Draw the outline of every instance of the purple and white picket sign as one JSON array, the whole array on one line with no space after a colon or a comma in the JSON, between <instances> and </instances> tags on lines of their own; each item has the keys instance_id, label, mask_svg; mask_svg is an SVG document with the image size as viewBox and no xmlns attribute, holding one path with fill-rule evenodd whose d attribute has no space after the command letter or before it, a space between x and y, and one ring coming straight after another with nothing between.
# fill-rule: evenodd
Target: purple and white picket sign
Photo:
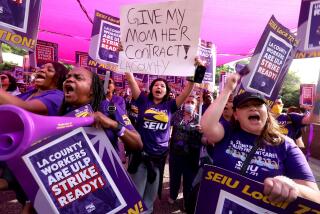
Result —
<instances>
[{"instance_id":1,"label":"purple and white picket sign","mask_svg":"<svg viewBox=\"0 0 320 214\"><path fill-rule=\"evenodd\" d=\"M112 75L112 77L114 81L115 87L118 89L124 89L124 75L113 72L111 73Z\"/></svg>"},{"instance_id":2,"label":"purple and white picket sign","mask_svg":"<svg viewBox=\"0 0 320 214\"><path fill-rule=\"evenodd\" d=\"M7 160L7 164L15 175L26 194L38 213L86 213L95 211L98 213L126 213L130 214L142 212L146 210L145 206L131 179L122 165L120 158L103 130L90 127L84 127L62 135L50 137L38 143L33 145L26 151L22 154L23 160L20 156ZM87 105L75 110L67 115L73 117L86 117L92 110L91 106Z\"/></svg>"},{"instance_id":3,"label":"purple and white picket sign","mask_svg":"<svg viewBox=\"0 0 320 214\"><path fill-rule=\"evenodd\" d=\"M0 40L13 46L32 51L35 49L38 32L39 21L41 5L41 0L29 0L17 1L7 0L0 2L1 13L0 30L3 36L1 36Z\"/></svg>"},{"instance_id":4,"label":"purple and white picket sign","mask_svg":"<svg viewBox=\"0 0 320 214\"><path fill-rule=\"evenodd\" d=\"M263 194L263 184L247 178L235 173L215 166L205 165L200 187L195 213L200 214L204 213L209 214L234 213L241 213L252 214L261 213L268 214L281 213L285 214L300 213L320 213L320 204L298 197L294 202L290 203L285 202L277 203L271 203L268 199L268 197Z\"/></svg>"},{"instance_id":5,"label":"purple and white picket sign","mask_svg":"<svg viewBox=\"0 0 320 214\"><path fill-rule=\"evenodd\" d=\"M315 89L315 84L300 84L300 97L299 102L300 106L305 107L313 107L314 103Z\"/></svg>"},{"instance_id":6,"label":"purple and white picket sign","mask_svg":"<svg viewBox=\"0 0 320 214\"><path fill-rule=\"evenodd\" d=\"M203 83L210 83L214 84L215 79L216 63L216 49L214 44L211 43L213 42L209 42L202 40L201 39L198 49L198 55L199 55L201 60L205 63L206 69L205 75L204 76Z\"/></svg>"},{"instance_id":7,"label":"purple and white picket sign","mask_svg":"<svg viewBox=\"0 0 320 214\"><path fill-rule=\"evenodd\" d=\"M293 34L291 34L289 30L283 26L272 15L256 47L253 55L248 66L247 67L250 72L242 78L241 83L238 88L236 94L244 93L243 91L257 92L263 95L271 106L278 95L295 53L298 42Z\"/></svg>"},{"instance_id":8,"label":"purple and white picket sign","mask_svg":"<svg viewBox=\"0 0 320 214\"><path fill-rule=\"evenodd\" d=\"M35 57L37 66L39 67L44 64L46 63L55 61L56 63L58 60L58 45L57 43L53 43L48 41L38 40L36 46Z\"/></svg>"},{"instance_id":9,"label":"purple and white picket sign","mask_svg":"<svg viewBox=\"0 0 320 214\"><path fill-rule=\"evenodd\" d=\"M88 65L88 53L79 51L76 51L75 54L76 61L76 65L82 67L87 67Z\"/></svg>"},{"instance_id":10,"label":"purple and white picket sign","mask_svg":"<svg viewBox=\"0 0 320 214\"><path fill-rule=\"evenodd\" d=\"M136 73L134 74L133 74L136 80L138 80L142 82L144 78L145 75L144 74L140 74Z\"/></svg>"},{"instance_id":11,"label":"purple and white picket sign","mask_svg":"<svg viewBox=\"0 0 320 214\"><path fill-rule=\"evenodd\" d=\"M88 66L106 69L104 70L116 71L118 66L117 65L119 59L119 55L118 48L120 40L120 22L119 18L106 14L96 10L94 18L90 44L90 48L88 54Z\"/></svg>"},{"instance_id":12,"label":"purple and white picket sign","mask_svg":"<svg viewBox=\"0 0 320 214\"><path fill-rule=\"evenodd\" d=\"M81 213L94 211L98 213L116 213L122 209L127 205L119 190L95 150L83 128L79 128L42 146L24 155L23 159L31 173L33 177L36 181L54 213Z\"/></svg>"},{"instance_id":13,"label":"purple and white picket sign","mask_svg":"<svg viewBox=\"0 0 320 214\"><path fill-rule=\"evenodd\" d=\"M320 0L302 0L301 3L299 19L298 26L297 38L301 41L298 47L298 50L294 58L305 58L320 57L320 4Z\"/></svg>"},{"instance_id":14,"label":"purple and white picket sign","mask_svg":"<svg viewBox=\"0 0 320 214\"><path fill-rule=\"evenodd\" d=\"M227 74L225 71L221 71L220 73L219 82L219 93L221 93L223 89L226 82Z\"/></svg>"}]
</instances>

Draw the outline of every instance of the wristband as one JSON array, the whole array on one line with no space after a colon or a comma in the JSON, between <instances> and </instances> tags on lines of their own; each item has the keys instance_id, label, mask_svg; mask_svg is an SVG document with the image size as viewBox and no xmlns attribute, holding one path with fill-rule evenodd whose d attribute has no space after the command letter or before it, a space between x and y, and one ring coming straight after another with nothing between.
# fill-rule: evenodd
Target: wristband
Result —
<instances>
[{"instance_id":1,"label":"wristband","mask_svg":"<svg viewBox=\"0 0 320 214\"><path fill-rule=\"evenodd\" d=\"M117 132L117 136L120 137L122 137L123 136L126 129L123 125L122 128L121 127L120 131Z\"/></svg>"}]
</instances>

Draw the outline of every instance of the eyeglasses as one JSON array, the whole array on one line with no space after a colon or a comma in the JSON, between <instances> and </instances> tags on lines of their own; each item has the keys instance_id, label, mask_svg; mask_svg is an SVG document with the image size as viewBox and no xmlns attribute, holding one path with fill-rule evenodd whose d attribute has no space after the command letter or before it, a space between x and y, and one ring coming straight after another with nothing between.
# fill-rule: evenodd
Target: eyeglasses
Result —
<instances>
[{"instance_id":1,"label":"eyeglasses","mask_svg":"<svg viewBox=\"0 0 320 214\"><path fill-rule=\"evenodd\" d=\"M109 80L109 84L113 84L115 83L111 80Z\"/></svg>"},{"instance_id":2,"label":"eyeglasses","mask_svg":"<svg viewBox=\"0 0 320 214\"><path fill-rule=\"evenodd\" d=\"M7 76L0 76L1 80L4 80L8 78Z\"/></svg>"}]
</instances>

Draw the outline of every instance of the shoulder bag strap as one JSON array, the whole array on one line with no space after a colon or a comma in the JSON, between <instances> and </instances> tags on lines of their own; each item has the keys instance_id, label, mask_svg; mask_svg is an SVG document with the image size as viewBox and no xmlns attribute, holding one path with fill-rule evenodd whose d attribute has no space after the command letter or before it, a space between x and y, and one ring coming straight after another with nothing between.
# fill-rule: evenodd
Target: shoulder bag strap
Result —
<instances>
[{"instance_id":1,"label":"shoulder bag strap","mask_svg":"<svg viewBox=\"0 0 320 214\"><path fill-rule=\"evenodd\" d=\"M254 142L254 145L248 154L244 162L243 163L242 168L241 166L240 174L243 175L245 174L249 164L250 164L251 161L255 153L259 147L260 145L260 139L261 141L260 135L259 138L258 136Z\"/></svg>"}]
</instances>

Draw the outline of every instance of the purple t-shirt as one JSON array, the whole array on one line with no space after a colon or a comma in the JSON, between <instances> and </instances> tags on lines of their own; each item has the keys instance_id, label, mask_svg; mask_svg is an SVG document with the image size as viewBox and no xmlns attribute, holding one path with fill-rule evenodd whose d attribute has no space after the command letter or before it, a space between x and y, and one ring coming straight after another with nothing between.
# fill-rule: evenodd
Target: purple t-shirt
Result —
<instances>
[{"instance_id":1,"label":"purple t-shirt","mask_svg":"<svg viewBox=\"0 0 320 214\"><path fill-rule=\"evenodd\" d=\"M315 180L311 170L302 152L291 139L286 137L285 142L276 146L267 145L265 144L261 145L255 153L244 176L260 182L263 182L265 178L279 175L283 175L293 179L300 179L315 182ZM247 155L251 149L257 136L244 131L240 129L232 129L228 123L222 123L225 131L225 136L220 142L216 143L213 150L210 154L213 160L213 164L222 168L239 173Z\"/></svg>"},{"instance_id":2,"label":"purple t-shirt","mask_svg":"<svg viewBox=\"0 0 320 214\"><path fill-rule=\"evenodd\" d=\"M121 108L115 103L114 104L115 108L116 106L116 111L115 111L112 116L108 110L108 107L110 103L107 99L100 104L99 112L100 111L107 116L116 121L117 121L122 124L129 130L135 130L130 121L124 110ZM116 150L118 150L118 137L115 132L111 129L104 129L106 134L108 137L110 141Z\"/></svg>"},{"instance_id":3,"label":"purple t-shirt","mask_svg":"<svg viewBox=\"0 0 320 214\"><path fill-rule=\"evenodd\" d=\"M122 108L123 111L126 112L126 106L124 98L120 96L114 95L113 94L111 101L121 108Z\"/></svg>"},{"instance_id":4,"label":"purple t-shirt","mask_svg":"<svg viewBox=\"0 0 320 214\"><path fill-rule=\"evenodd\" d=\"M29 100L33 100L35 99L39 100L47 107L49 116L57 116L59 113L60 108L63 101L64 96L63 92L57 89L52 89L54 90L49 90L43 91L40 95L36 96L34 96ZM31 95L37 91L37 89L33 89L17 96L18 97L23 100L27 100Z\"/></svg>"},{"instance_id":5,"label":"purple t-shirt","mask_svg":"<svg viewBox=\"0 0 320 214\"><path fill-rule=\"evenodd\" d=\"M149 155L160 156L168 151L168 145L170 134L170 122L172 115L177 109L176 100L171 100L156 104L151 100L143 93L141 93L135 103L139 109L137 124L137 129L141 136L144 147L144 151Z\"/></svg>"},{"instance_id":6,"label":"purple t-shirt","mask_svg":"<svg viewBox=\"0 0 320 214\"><path fill-rule=\"evenodd\" d=\"M296 113L290 113L288 114L281 114L276 118L278 122L279 126L280 124L281 133L295 140L298 133L304 126L302 123L302 119L304 118L304 115Z\"/></svg>"}]
</instances>

